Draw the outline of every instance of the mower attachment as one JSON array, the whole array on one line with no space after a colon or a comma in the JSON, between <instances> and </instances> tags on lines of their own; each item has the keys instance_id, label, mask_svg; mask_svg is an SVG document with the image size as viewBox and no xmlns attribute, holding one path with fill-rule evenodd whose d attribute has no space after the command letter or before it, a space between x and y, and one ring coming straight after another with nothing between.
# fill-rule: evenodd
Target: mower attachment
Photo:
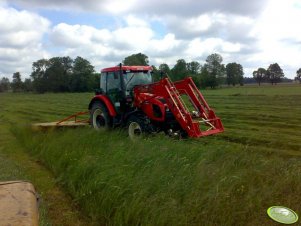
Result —
<instances>
[{"instance_id":1,"label":"mower attachment","mask_svg":"<svg viewBox=\"0 0 301 226\"><path fill-rule=\"evenodd\" d=\"M37 123L32 124L32 128L35 130L45 129L56 128L68 127L71 128L90 125L89 124L89 119L78 119L78 117L84 115L88 115L89 113L89 111L85 112L79 112L69 116L59 121L55 122Z\"/></svg>"}]
</instances>

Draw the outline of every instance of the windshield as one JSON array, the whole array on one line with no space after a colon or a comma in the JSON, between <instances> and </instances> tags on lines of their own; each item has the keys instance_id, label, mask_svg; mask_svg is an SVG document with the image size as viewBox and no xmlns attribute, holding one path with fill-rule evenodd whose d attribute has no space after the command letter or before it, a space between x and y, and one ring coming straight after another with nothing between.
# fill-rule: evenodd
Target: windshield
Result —
<instances>
[{"instance_id":1,"label":"windshield","mask_svg":"<svg viewBox=\"0 0 301 226\"><path fill-rule=\"evenodd\" d=\"M123 74L124 79L127 91L131 90L136 85L141 85L148 84L152 83L152 77L150 71L137 71L133 72L127 72Z\"/></svg>"}]
</instances>

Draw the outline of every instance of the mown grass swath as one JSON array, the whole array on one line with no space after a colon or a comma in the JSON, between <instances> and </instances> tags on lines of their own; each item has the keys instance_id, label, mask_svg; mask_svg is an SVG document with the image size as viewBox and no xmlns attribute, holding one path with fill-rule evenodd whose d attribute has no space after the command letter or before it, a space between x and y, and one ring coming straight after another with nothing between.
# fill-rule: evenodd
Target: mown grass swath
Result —
<instances>
[{"instance_id":1,"label":"mown grass swath","mask_svg":"<svg viewBox=\"0 0 301 226\"><path fill-rule=\"evenodd\" d=\"M124 131L97 132L89 128L43 132L33 132L24 126L25 122L52 120L70 113L84 110L92 94L75 94L17 95L5 94L6 117L13 122L11 128L18 140L36 158L41 160L56 176L58 180L79 204L84 212L100 225L275 225L266 215L266 209L273 205L285 205L301 214L301 135L301 87L296 86L288 87L252 87L224 89L215 91L209 90L203 92L208 103L216 110L216 114L221 117L226 129L225 133L200 139L174 140L166 137L162 134L133 142L131 142ZM9 102L16 98L21 101Z\"/></svg>"}]
</instances>

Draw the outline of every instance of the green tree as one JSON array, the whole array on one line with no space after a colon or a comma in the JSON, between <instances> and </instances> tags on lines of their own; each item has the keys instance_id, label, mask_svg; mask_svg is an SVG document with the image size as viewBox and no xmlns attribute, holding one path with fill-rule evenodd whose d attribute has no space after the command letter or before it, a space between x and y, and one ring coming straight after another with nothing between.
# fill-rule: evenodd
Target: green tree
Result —
<instances>
[{"instance_id":1,"label":"green tree","mask_svg":"<svg viewBox=\"0 0 301 226\"><path fill-rule=\"evenodd\" d=\"M266 79L267 71L266 69L262 68L258 68L258 70L253 71L253 77L257 82L259 85L259 87L261 83Z\"/></svg>"},{"instance_id":2,"label":"green tree","mask_svg":"<svg viewBox=\"0 0 301 226\"><path fill-rule=\"evenodd\" d=\"M214 81L211 81L213 78L209 73L205 66L203 66L202 68L201 66L201 71L199 76L197 77L196 82L195 80L197 86L201 88L205 88L210 86L211 83L214 83Z\"/></svg>"},{"instance_id":3,"label":"green tree","mask_svg":"<svg viewBox=\"0 0 301 226\"><path fill-rule=\"evenodd\" d=\"M91 86L89 90L94 90L100 87L100 79L101 73L94 72L92 76L92 81L91 79L92 83L91 81Z\"/></svg>"},{"instance_id":4,"label":"green tree","mask_svg":"<svg viewBox=\"0 0 301 226\"><path fill-rule=\"evenodd\" d=\"M146 54L140 53L136 53L138 54L133 54L127 57L123 60L123 64L129 66L133 66L137 65L146 66L149 64L148 56L144 55Z\"/></svg>"},{"instance_id":5,"label":"green tree","mask_svg":"<svg viewBox=\"0 0 301 226\"><path fill-rule=\"evenodd\" d=\"M16 72L13 74L13 78L11 86L13 91L14 92L18 92L23 91L23 83L21 79L21 75L20 72Z\"/></svg>"},{"instance_id":6,"label":"green tree","mask_svg":"<svg viewBox=\"0 0 301 226\"><path fill-rule=\"evenodd\" d=\"M94 72L95 74L94 66L92 66L90 62L87 60L83 58L78 56L74 61L73 64L73 70L72 68L73 73L71 73L71 82L70 88L72 92L84 92L91 91L98 87L94 87L95 83Z\"/></svg>"},{"instance_id":7,"label":"green tree","mask_svg":"<svg viewBox=\"0 0 301 226\"><path fill-rule=\"evenodd\" d=\"M8 78L7 77L3 77L0 81L0 92L5 92L9 90L10 86L10 82Z\"/></svg>"},{"instance_id":8,"label":"green tree","mask_svg":"<svg viewBox=\"0 0 301 226\"><path fill-rule=\"evenodd\" d=\"M268 82L269 80L272 84L276 84L282 80L280 79L284 77L283 69L282 71L281 67L276 63L272 64L271 64L267 70L267 76Z\"/></svg>"},{"instance_id":9,"label":"green tree","mask_svg":"<svg viewBox=\"0 0 301 226\"><path fill-rule=\"evenodd\" d=\"M168 75L172 74L171 73L171 71L169 67L166 63L161 64L159 66L159 70Z\"/></svg>"},{"instance_id":10,"label":"green tree","mask_svg":"<svg viewBox=\"0 0 301 226\"><path fill-rule=\"evenodd\" d=\"M187 68L188 74L192 76L195 75L199 74L200 72L201 67L200 63L197 62L197 61L193 61L189 63L187 63Z\"/></svg>"},{"instance_id":11,"label":"green tree","mask_svg":"<svg viewBox=\"0 0 301 226\"><path fill-rule=\"evenodd\" d=\"M68 56L66 57L54 57L50 59L49 60L49 66L46 71L45 75L47 82L47 91L54 92L66 92L70 91L70 86L69 84L70 78L72 71L72 66L73 60Z\"/></svg>"},{"instance_id":12,"label":"green tree","mask_svg":"<svg viewBox=\"0 0 301 226\"><path fill-rule=\"evenodd\" d=\"M171 76L170 76L174 82L175 81L180 80L186 77L187 75L188 77L188 73L186 61L183 59L179 59L172 69L171 72Z\"/></svg>"},{"instance_id":13,"label":"green tree","mask_svg":"<svg viewBox=\"0 0 301 226\"><path fill-rule=\"evenodd\" d=\"M45 59L41 59L32 63L32 71L31 75L30 75L33 81L32 80L33 89L39 93L43 93L47 91L48 91L48 79L47 79L45 74L47 69L50 67L50 63L49 60Z\"/></svg>"},{"instance_id":14,"label":"green tree","mask_svg":"<svg viewBox=\"0 0 301 226\"><path fill-rule=\"evenodd\" d=\"M23 87L25 92L29 92L33 91L33 84L31 79L27 78L26 78L23 84Z\"/></svg>"},{"instance_id":15,"label":"green tree","mask_svg":"<svg viewBox=\"0 0 301 226\"><path fill-rule=\"evenodd\" d=\"M232 84L234 87L237 84L243 85L243 76L244 74L242 65L241 65L237 63L233 62L234 63L228 63L226 66L226 76L227 74L226 80L228 85Z\"/></svg>"},{"instance_id":16,"label":"green tree","mask_svg":"<svg viewBox=\"0 0 301 226\"><path fill-rule=\"evenodd\" d=\"M300 84L301 82L301 68L300 68L296 71L296 75L295 79L299 81Z\"/></svg>"},{"instance_id":17,"label":"green tree","mask_svg":"<svg viewBox=\"0 0 301 226\"><path fill-rule=\"evenodd\" d=\"M155 65L152 65L153 70L152 71L152 77L154 81L159 81L160 79L160 69L159 71Z\"/></svg>"},{"instance_id":18,"label":"green tree","mask_svg":"<svg viewBox=\"0 0 301 226\"><path fill-rule=\"evenodd\" d=\"M158 81L162 78L161 77L167 74L169 76L171 75L171 71L169 67L166 63L162 63L164 64L160 64L158 68L153 65L152 64L153 72L153 79L154 81Z\"/></svg>"},{"instance_id":19,"label":"green tree","mask_svg":"<svg viewBox=\"0 0 301 226\"><path fill-rule=\"evenodd\" d=\"M201 86L200 85L200 77L201 67L200 63L197 62L197 61L194 61L190 62L186 64L188 76L191 76L193 80L197 87Z\"/></svg>"},{"instance_id":20,"label":"green tree","mask_svg":"<svg viewBox=\"0 0 301 226\"><path fill-rule=\"evenodd\" d=\"M241 86L245 85L244 84L244 79L243 75L241 76L239 76L238 79L238 84Z\"/></svg>"},{"instance_id":21,"label":"green tree","mask_svg":"<svg viewBox=\"0 0 301 226\"><path fill-rule=\"evenodd\" d=\"M205 79L206 84L204 84L204 85L214 88L223 83L223 82L225 78L225 71L226 71L224 66L222 63L223 59L222 56L216 53L209 55L206 59L206 64L205 62L204 68L207 70L209 77Z\"/></svg>"},{"instance_id":22,"label":"green tree","mask_svg":"<svg viewBox=\"0 0 301 226\"><path fill-rule=\"evenodd\" d=\"M48 60L44 59L39 60L33 63L31 77L34 90L40 93L47 92L66 92L70 91L77 92L82 92L91 91L99 86L99 73L95 73L94 66L87 60L83 58L78 56L74 61L68 56L65 57L54 57Z\"/></svg>"}]
</instances>

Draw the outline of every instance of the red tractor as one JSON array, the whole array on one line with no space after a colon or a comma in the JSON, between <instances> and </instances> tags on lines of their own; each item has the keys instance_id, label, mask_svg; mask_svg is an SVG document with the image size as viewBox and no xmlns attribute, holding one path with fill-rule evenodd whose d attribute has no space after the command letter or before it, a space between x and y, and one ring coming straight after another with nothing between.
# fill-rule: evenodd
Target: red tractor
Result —
<instances>
[{"instance_id":1,"label":"red tractor","mask_svg":"<svg viewBox=\"0 0 301 226\"><path fill-rule=\"evenodd\" d=\"M177 135L183 137L199 137L213 134L223 132L224 129L220 119L216 117L214 112L208 105L202 95L193 82L192 78L188 77L181 81L171 82L168 77L163 78L157 82L153 82L152 77L152 67L148 66L122 66L121 64L118 66L104 69L101 71L100 88L89 104L90 118L91 125L96 129L105 129L119 127L127 127L130 138L144 134L156 133L162 131L170 135Z\"/></svg>"}]
</instances>

